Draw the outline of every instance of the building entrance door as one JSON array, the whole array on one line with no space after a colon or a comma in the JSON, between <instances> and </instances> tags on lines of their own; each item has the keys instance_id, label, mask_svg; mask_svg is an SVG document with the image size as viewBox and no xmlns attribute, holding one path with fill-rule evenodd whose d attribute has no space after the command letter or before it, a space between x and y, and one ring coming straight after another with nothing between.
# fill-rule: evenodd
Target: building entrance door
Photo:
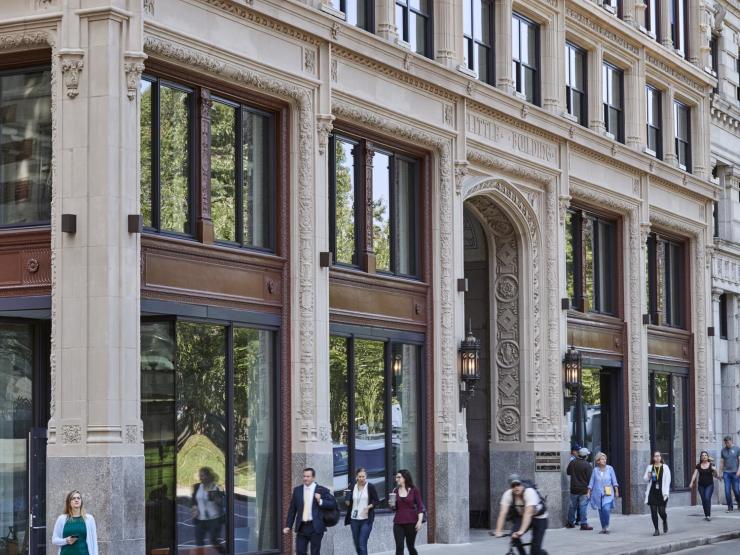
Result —
<instances>
[{"instance_id":1,"label":"building entrance door","mask_svg":"<svg viewBox=\"0 0 740 555\"><path fill-rule=\"evenodd\" d=\"M43 555L45 551L46 532L45 521L45 492L46 428L49 417L49 326L47 321L0 317L0 555Z\"/></svg>"}]
</instances>

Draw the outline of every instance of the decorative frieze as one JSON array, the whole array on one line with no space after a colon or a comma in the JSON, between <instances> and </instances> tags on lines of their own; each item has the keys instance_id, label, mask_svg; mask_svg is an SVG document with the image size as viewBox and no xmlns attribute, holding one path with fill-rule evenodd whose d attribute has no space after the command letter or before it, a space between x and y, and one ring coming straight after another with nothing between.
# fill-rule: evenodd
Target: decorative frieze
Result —
<instances>
[{"instance_id":1,"label":"decorative frieze","mask_svg":"<svg viewBox=\"0 0 740 555\"><path fill-rule=\"evenodd\" d=\"M703 95L708 91L709 85L699 83L690 78L684 73L678 71L669 65L664 61L656 58L646 52L646 61L657 69L677 80Z\"/></svg>"},{"instance_id":2,"label":"decorative frieze","mask_svg":"<svg viewBox=\"0 0 740 555\"><path fill-rule=\"evenodd\" d=\"M603 38L612 43L637 56L639 52L637 47L630 43L623 37L617 33L603 26L599 23L590 19L587 15L568 6L566 12L567 17L572 19L589 29L598 34Z\"/></svg>"},{"instance_id":3,"label":"decorative frieze","mask_svg":"<svg viewBox=\"0 0 740 555\"><path fill-rule=\"evenodd\" d=\"M484 116L484 115L469 111L466 115L466 128L470 134L488 143L504 149L517 156L523 156L550 166L558 166L558 150L556 144L542 140L517 128L512 128L502 122Z\"/></svg>"}]
</instances>

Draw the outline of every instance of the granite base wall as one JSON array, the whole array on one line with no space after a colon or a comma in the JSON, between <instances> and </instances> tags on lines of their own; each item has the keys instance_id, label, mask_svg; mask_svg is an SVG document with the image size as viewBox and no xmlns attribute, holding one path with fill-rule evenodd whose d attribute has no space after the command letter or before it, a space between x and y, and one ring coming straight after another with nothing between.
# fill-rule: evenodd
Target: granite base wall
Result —
<instances>
[{"instance_id":1,"label":"granite base wall","mask_svg":"<svg viewBox=\"0 0 740 555\"><path fill-rule=\"evenodd\" d=\"M469 484L470 474L482 470L469 468L469 455L467 451L461 452L444 452L435 454L435 506L427 509L435 511L435 542L440 543L465 543L469 541L470 534L469 509Z\"/></svg>"},{"instance_id":2,"label":"granite base wall","mask_svg":"<svg viewBox=\"0 0 740 555\"><path fill-rule=\"evenodd\" d=\"M64 508L64 502L69 491L78 490L82 493L85 510L95 518L97 529L100 555L145 555L145 539L144 456L108 457L57 457L50 455L47 459L47 553L56 553L57 548L51 545L51 535L56 519Z\"/></svg>"}]
</instances>

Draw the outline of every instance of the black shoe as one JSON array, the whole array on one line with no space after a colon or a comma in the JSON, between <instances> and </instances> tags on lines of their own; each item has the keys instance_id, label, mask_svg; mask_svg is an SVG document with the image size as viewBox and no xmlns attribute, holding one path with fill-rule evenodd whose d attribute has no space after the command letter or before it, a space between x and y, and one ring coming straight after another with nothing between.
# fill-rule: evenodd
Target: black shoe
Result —
<instances>
[{"instance_id":1,"label":"black shoe","mask_svg":"<svg viewBox=\"0 0 740 555\"><path fill-rule=\"evenodd\" d=\"M667 535L668 529L667 521L664 521L663 524L663 533Z\"/></svg>"},{"instance_id":2,"label":"black shoe","mask_svg":"<svg viewBox=\"0 0 740 555\"><path fill-rule=\"evenodd\" d=\"M567 524L566 522L565 528L569 528L570 529L575 528L575 525L569 522Z\"/></svg>"},{"instance_id":3,"label":"black shoe","mask_svg":"<svg viewBox=\"0 0 740 555\"><path fill-rule=\"evenodd\" d=\"M653 534L653 536L659 536L660 534L659 530L657 529L656 528Z\"/></svg>"}]
</instances>

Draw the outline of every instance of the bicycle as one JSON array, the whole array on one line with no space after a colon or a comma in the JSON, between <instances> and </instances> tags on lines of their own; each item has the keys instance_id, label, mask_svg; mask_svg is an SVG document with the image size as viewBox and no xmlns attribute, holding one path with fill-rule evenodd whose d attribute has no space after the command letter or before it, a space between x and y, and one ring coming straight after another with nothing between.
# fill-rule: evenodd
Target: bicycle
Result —
<instances>
[{"instance_id":1,"label":"bicycle","mask_svg":"<svg viewBox=\"0 0 740 555\"><path fill-rule=\"evenodd\" d=\"M511 538L509 542L509 549L505 555L519 555L519 548L523 549L528 546L531 546L531 542L522 542L520 538L513 538L511 533L506 533L499 537L507 537ZM543 555L548 555L547 551L543 549L541 551Z\"/></svg>"}]
</instances>

